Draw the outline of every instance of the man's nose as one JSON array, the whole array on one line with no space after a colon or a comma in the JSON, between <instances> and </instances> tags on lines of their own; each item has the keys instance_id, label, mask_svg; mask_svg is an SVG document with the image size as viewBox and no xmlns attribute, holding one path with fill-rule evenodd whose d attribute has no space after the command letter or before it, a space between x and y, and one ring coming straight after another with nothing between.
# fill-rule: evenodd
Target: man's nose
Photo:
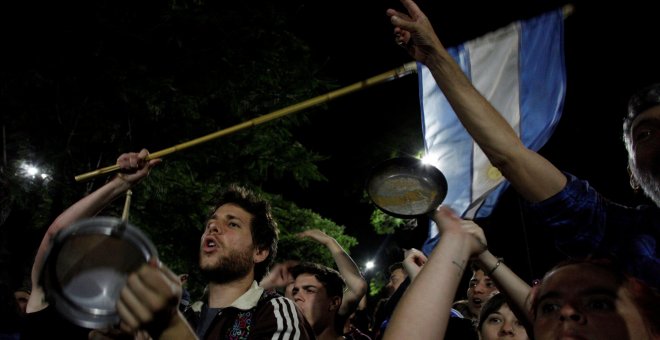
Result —
<instances>
[{"instance_id":1,"label":"man's nose","mask_svg":"<svg viewBox=\"0 0 660 340\"><path fill-rule=\"evenodd\" d=\"M294 302L303 301L302 293L301 295L299 292L300 291L294 291L293 290L292 295Z\"/></svg>"},{"instance_id":2,"label":"man's nose","mask_svg":"<svg viewBox=\"0 0 660 340\"><path fill-rule=\"evenodd\" d=\"M222 232L222 227L220 227L218 223L213 221L208 223L207 232L207 233L211 234L209 233L221 234Z\"/></svg>"},{"instance_id":3,"label":"man's nose","mask_svg":"<svg viewBox=\"0 0 660 340\"><path fill-rule=\"evenodd\" d=\"M566 304L561 307L560 311L560 315L559 317L560 321L571 321L579 323L581 323L584 321L584 317L580 312L580 311L569 304Z\"/></svg>"}]
</instances>

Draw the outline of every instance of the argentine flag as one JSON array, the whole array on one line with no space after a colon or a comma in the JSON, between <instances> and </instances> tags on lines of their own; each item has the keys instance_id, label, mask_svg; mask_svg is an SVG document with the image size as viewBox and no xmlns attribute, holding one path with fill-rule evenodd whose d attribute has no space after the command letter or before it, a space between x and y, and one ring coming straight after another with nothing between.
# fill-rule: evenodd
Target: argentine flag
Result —
<instances>
[{"instance_id":1,"label":"argentine flag","mask_svg":"<svg viewBox=\"0 0 660 340\"><path fill-rule=\"evenodd\" d=\"M560 118L564 100L566 83L563 44L563 12L559 9L527 20L514 22L505 27L452 48L448 50L474 85L508 121L528 148L537 151L548 141ZM486 217L490 214L497 200L508 184L497 169L491 165L487 158L460 123L426 66L418 63L419 83L423 130L426 152L425 160L436 166L446 177L448 182L448 192L443 204L450 207L464 218ZM433 238L438 231L432 224L429 237Z\"/></svg>"}]
</instances>

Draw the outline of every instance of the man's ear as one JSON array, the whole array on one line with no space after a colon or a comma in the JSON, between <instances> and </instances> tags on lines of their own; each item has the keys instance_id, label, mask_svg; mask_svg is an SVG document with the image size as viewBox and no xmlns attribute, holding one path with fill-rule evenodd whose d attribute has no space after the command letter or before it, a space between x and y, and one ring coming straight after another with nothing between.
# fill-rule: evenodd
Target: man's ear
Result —
<instances>
[{"instance_id":1,"label":"man's ear","mask_svg":"<svg viewBox=\"0 0 660 340\"><path fill-rule=\"evenodd\" d=\"M269 256L270 252L268 248L264 248L262 249L256 246L253 255L253 260L255 264L263 262L268 256Z\"/></svg>"},{"instance_id":2,"label":"man's ear","mask_svg":"<svg viewBox=\"0 0 660 340\"><path fill-rule=\"evenodd\" d=\"M330 309L330 310L334 311L335 310L339 310L340 307L342 302L342 298L339 296L335 296L331 298Z\"/></svg>"},{"instance_id":3,"label":"man's ear","mask_svg":"<svg viewBox=\"0 0 660 340\"><path fill-rule=\"evenodd\" d=\"M627 167L627 169L630 179L630 185L632 189L636 192L638 192L640 189L640 185L633 173L629 164Z\"/></svg>"}]
</instances>

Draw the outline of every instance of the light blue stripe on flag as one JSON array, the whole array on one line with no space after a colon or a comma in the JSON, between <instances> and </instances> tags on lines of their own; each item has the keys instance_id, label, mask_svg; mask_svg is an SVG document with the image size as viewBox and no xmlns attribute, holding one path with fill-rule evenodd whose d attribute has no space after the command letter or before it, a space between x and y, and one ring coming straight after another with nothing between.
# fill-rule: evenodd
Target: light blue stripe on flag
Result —
<instances>
[{"instance_id":1,"label":"light blue stripe on flag","mask_svg":"<svg viewBox=\"0 0 660 340\"><path fill-rule=\"evenodd\" d=\"M563 18L561 10L555 10L524 21L519 21L448 50L476 87L508 121L528 148L538 150L545 144L552 134L560 118L565 94L565 74L563 44ZM419 81L423 128L427 157L447 176L448 190L444 203L465 218L486 217L491 213L497 200L508 184L491 164L462 126L429 71L424 65L418 64ZM433 232L428 236L435 236Z\"/></svg>"}]
</instances>

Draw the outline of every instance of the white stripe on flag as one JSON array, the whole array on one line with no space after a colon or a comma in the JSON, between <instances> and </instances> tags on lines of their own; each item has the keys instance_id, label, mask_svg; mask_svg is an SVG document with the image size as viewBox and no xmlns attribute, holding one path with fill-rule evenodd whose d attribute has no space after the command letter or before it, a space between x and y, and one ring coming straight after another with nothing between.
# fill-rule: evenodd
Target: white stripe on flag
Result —
<instances>
[{"instance_id":1,"label":"white stripe on flag","mask_svg":"<svg viewBox=\"0 0 660 340\"><path fill-rule=\"evenodd\" d=\"M520 21L448 50L476 87L506 119L521 137L524 144L530 149L537 150L549 139L560 117L565 91L565 75L563 53L563 17L560 9L524 21ZM450 207L465 218L484 217L489 215L506 185L498 170L494 168L463 127L435 82L430 72L424 65L418 64L420 99L426 151L432 163L442 171L448 182L447 195L443 204Z\"/></svg>"}]
</instances>

